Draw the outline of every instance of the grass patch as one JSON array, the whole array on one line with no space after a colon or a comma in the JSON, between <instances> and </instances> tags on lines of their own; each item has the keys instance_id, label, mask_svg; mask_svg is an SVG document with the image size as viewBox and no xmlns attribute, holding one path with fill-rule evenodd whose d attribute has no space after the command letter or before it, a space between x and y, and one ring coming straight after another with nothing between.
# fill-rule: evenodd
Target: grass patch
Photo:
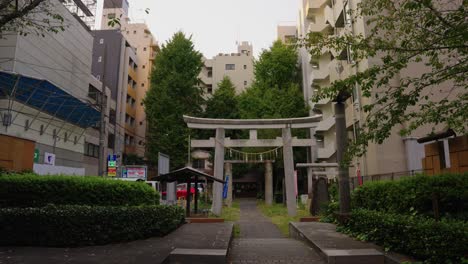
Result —
<instances>
[{"instance_id":1,"label":"grass patch","mask_svg":"<svg viewBox=\"0 0 468 264\"><path fill-rule=\"evenodd\" d=\"M238 224L234 224L233 229L233 231L234 235L233 233L234 238L239 238L240 236L240 225Z\"/></svg>"},{"instance_id":2,"label":"grass patch","mask_svg":"<svg viewBox=\"0 0 468 264\"><path fill-rule=\"evenodd\" d=\"M260 210L266 217L270 218L273 223L278 227L283 235L288 236L289 234L289 222L298 222L301 217L310 216L309 212L301 207L297 209L297 216L293 217L288 216L287 207L282 204L274 204L270 206L266 205L263 201L258 201L257 205Z\"/></svg>"},{"instance_id":3,"label":"grass patch","mask_svg":"<svg viewBox=\"0 0 468 264\"><path fill-rule=\"evenodd\" d=\"M209 217L216 218L222 218L226 221L230 221L234 222L239 221L240 217L240 206L238 201L233 201L231 207L223 206L221 215L220 216L214 215L214 214L210 212ZM211 204L210 204L208 208L211 208Z\"/></svg>"}]
</instances>

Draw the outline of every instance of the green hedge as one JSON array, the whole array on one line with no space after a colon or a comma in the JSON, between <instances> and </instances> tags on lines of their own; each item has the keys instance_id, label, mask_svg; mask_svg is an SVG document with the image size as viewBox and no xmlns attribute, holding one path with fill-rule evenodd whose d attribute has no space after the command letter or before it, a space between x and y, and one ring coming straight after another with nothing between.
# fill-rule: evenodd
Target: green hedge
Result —
<instances>
[{"instance_id":1,"label":"green hedge","mask_svg":"<svg viewBox=\"0 0 468 264\"><path fill-rule=\"evenodd\" d=\"M452 221L444 220L438 223L434 219L373 211L361 209L357 209L352 211L352 216L350 220L342 231L363 240L370 241L382 246L386 249L410 255L427 263L461 263L463 257L467 258L468 250L468 223L463 221Z\"/></svg>"},{"instance_id":2,"label":"green hedge","mask_svg":"<svg viewBox=\"0 0 468 264\"><path fill-rule=\"evenodd\" d=\"M421 175L402 179L398 181L391 181L369 182L358 188L352 194L353 208L358 208L407 214L414 211L428 215L432 215L432 205L433 195L435 194L439 202L439 208L441 216L448 216L462 214L468 211L468 173L463 174L451 174L436 176L427 176Z\"/></svg>"},{"instance_id":3,"label":"green hedge","mask_svg":"<svg viewBox=\"0 0 468 264\"><path fill-rule=\"evenodd\" d=\"M143 182L132 182L96 177L56 176L39 176L31 174L27 175L0 175L0 207L41 207L48 204L63 205L115 206L128 205L134 206L139 205L154 205L159 203L159 195L154 189Z\"/></svg>"},{"instance_id":4,"label":"green hedge","mask_svg":"<svg viewBox=\"0 0 468 264\"><path fill-rule=\"evenodd\" d=\"M40 208L0 208L0 245L7 246L51 246L60 247L93 245L102 244L140 239L167 234L179 226L184 220L184 210L180 207L157 205L151 206L109 207L71 206L56 206L51 205Z\"/></svg>"}]
</instances>

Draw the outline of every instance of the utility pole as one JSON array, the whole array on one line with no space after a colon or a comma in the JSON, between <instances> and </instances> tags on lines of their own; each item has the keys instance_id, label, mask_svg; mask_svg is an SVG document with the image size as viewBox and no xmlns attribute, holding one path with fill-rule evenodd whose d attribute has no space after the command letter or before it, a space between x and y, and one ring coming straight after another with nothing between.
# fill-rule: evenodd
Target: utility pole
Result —
<instances>
[{"instance_id":1,"label":"utility pole","mask_svg":"<svg viewBox=\"0 0 468 264\"><path fill-rule=\"evenodd\" d=\"M104 170L106 161L105 152L106 124L105 120L106 116L107 104L106 87L105 83L106 69L106 64L107 46L108 45L104 44L104 50L102 60L103 66L103 70L101 80L102 86L100 100L100 105L101 115L100 122L99 145L99 157L98 172L99 176L104 176L105 172Z\"/></svg>"}]
</instances>

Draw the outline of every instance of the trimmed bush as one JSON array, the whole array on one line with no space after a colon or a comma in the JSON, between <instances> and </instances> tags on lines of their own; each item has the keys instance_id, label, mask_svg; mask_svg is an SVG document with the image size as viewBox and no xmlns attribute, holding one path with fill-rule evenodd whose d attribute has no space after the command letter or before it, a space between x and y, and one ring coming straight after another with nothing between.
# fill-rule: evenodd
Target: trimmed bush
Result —
<instances>
[{"instance_id":1,"label":"trimmed bush","mask_svg":"<svg viewBox=\"0 0 468 264\"><path fill-rule=\"evenodd\" d=\"M25 175L4 175L0 176L0 207L41 207L48 204L63 205L115 206L130 205L128 206L147 205L154 205L159 203L159 195L154 189L143 182L132 182L96 177L56 176L39 176L31 174Z\"/></svg>"},{"instance_id":2,"label":"trimmed bush","mask_svg":"<svg viewBox=\"0 0 468 264\"><path fill-rule=\"evenodd\" d=\"M421 175L402 179L398 181L389 181L369 182L358 188L352 194L353 208L359 208L389 212L408 214L415 211L427 215L432 215L433 205L432 205L434 196L438 200L440 216L456 216L468 211L468 173L464 174L449 174L437 176L427 176Z\"/></svg>"},{"instance_id":3,"label":"trimmed bush","mask_svg":"<svg viewBox=\"0 0 468 264\"><path fill-rule=\"evenodd\" d=\"M50 205L42 208L0 208L0 245L7 246L52 246L59 247L95 245L134 240L167 234L178 227L184 220L184 210L180 207L157 205L152 206L108 207L94 206L96 207L72 205L57 206Z\"/></svg>"},{"instance_id":4,"label":"trimmed bush","mask_svg":"<svg viewBox=\"0 0 468 264\"><path fill-rule=\"evenodd\" d=\"M386 249L410 255L427 263L461 263L463 257L467 257L468 251L468 223L461 221L454 221L444 220L438 223L434 219L373 211L361 209L353 210L351 218L342 231L362 240L371 241L382 246Z\"/></svg>"}]
</instances>

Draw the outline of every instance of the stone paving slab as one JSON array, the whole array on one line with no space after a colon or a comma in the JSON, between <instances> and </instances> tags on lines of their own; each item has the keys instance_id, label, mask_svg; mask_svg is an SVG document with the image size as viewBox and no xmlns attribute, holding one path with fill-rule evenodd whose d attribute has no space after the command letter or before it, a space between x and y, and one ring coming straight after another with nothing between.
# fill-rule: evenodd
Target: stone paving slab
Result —
<instances>
[{"instance_id":1,"label":"stone paving slab","mask_svg":"<svg viewBox=\"0 0 468 264\"><path fill-rule=\"evenodd\" d=\"M128 264L132 263L151 264L155 264L162 263L170 253L170 252L176 248L207 249L228 249L232 233L233 223L227 222L225 223L197 224L186 224L165 237L158 237L125 243L113 244L109 245L77 248L51 248L29 247L0 247L0 264L60 264L64 263L69 264L112 264L117 263Z\"/></svg>"},{"instance_id":2,"label":"stone paving slab","mask_svg":"<svg viewBox=\"0 0 468 264\"><path fill-rule=\"evenodd\" d=\"M299 241L286 238L274 239L270 238L266 239L244 239L234 239L230 254L229 263L233 264L250 263L266 264L281 263L304 264L323 264L325 263L319 254L311 248Z\"/></svg>"},{"instance_id":3,"label":"stone paving slab","mask_svg":"<svg viewBox=\"0 0 468 264\"><path fill-rule=\"evenodd\" d=\"M284 238L284 237L276 225L275 225L258 210L257 205L257 201L254 199L240 199L240 219L237 223L239 224L240 228L240 237L243 238Z\"/></svg>"},{"instance_id":4,"label":"stone paving slab","mask_svg":"<svg viewBox=\"0 0 468 264\"><path fill-rule=\"evenodd\" d=\"M378 253L385 258L385 263L392 263L415 262L415 260L406 256L394 253L384 252L381 247L374 244L356 240L344 234L337 232L334 224L315 222L291 222L289 228L290 236L294 238L305 242L316 249L324 258L329 259L328 252L350 251L348 263L355 263L350 261L353 256L357 257L366 255L361 253L367 251L369 257L375 256ZM360 263L370 263L365 261Z\"/></svg>"}]
</instances>

